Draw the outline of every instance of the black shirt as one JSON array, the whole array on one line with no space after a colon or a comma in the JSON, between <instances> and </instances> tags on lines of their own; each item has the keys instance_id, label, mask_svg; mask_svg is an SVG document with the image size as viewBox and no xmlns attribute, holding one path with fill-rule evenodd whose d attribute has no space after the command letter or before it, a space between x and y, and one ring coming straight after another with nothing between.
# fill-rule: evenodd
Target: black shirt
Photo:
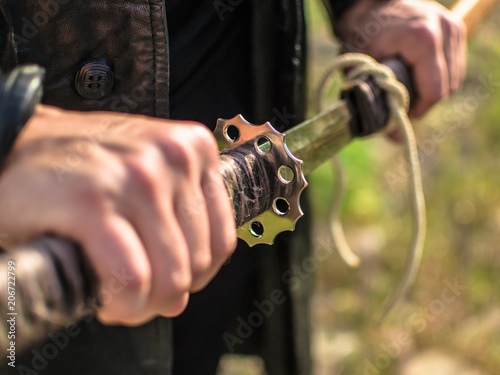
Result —
<instances>
[{"instance_id":1,"label":"black shirt","mask_svg":"<svg viewBox=\"0 0 500 375\"><path fill-rule=\"evenodd\" d=\"M243 0L238 6L232 6L226 3L227 8L219 9L213 0L198 0L194 1L178 0L166 0L166 7L169 36L171 78L170 85L170 112L172 118L200 121L213 128L218 117L230 118L240 113L249 116L251 112L250 57L250 25L251 19L250 2Z\"/></svg>"}]
</instances>

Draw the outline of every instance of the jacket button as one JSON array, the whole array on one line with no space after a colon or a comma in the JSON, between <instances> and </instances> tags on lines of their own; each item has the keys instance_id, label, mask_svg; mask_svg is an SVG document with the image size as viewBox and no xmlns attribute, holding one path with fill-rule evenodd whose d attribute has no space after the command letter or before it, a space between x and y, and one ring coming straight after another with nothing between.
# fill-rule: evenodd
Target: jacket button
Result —
<instances>
[{"instance_id":1,"label":"jacket button","mask_svg":"<svg viewBox=\"0 0 500 375\"><path fill-rule=\"evenodd\" d=\"M74 85L79 95L86 99L93 100L101 99L110 93L113 87L114 81L114 76L110 67L103 61L93 61L87 63L80 68L75 77Z\"/></svg>"}]
</instances>

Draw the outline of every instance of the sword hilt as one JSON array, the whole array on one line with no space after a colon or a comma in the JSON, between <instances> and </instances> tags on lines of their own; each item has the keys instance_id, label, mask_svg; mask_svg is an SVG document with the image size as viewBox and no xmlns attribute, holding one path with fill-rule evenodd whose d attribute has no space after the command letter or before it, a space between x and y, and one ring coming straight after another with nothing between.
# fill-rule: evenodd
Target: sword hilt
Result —
<instances>
[{"instance_id":1,"label":"sword hilt","mask_svg":"<svg viewBox=\"0 0 500 375\"><path fill-rule=\"evenodd\" d=\"M245 120L242 116L238 115L232 119L227 120L219 119L214 132L218 142L221 153L221 169L233 206L236 220L238 237L242 239L251 246L258 244L272 244L276 236L283 231L293 231L297 221L303 214L300 205L300 194L307 185L305 178L302 172L302 161L292 155L285 144L285 135L275 130L269 122L261 125L254 125Z\"/></svg>"}]
</instances>

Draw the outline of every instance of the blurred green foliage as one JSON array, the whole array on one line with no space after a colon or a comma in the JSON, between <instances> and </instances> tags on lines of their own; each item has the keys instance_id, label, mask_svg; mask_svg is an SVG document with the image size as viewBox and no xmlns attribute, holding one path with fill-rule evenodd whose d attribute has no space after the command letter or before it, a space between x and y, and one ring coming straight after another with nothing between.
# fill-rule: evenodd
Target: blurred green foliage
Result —
<instances>
[{"instance_id":1,"label":"blurred green foliage","mask_svg":"<svg viewBox=\"0 0 500 375\"><path fill-rule=\"evenodd\" d=\"M401 147L380 136L351 143L340 155L347 178L347 188L342 211L347 238L363 261L358 270L349 269L336 254L321 264L317 277L317 291L313 299L314 353L317 374L414 374L408 370L418 358L447 358L460 364L456 374L500 374L500 212L500 158L497 154L500 148L500 9L496 9L470 42L468 75L461 93L439 104L423 120L413 122L419 143L428 215L428 231L424 257L418 279L411 293L385 324L378 328L373 326L373 316L401 279L411 233L410 207L406 182L406 168ZM307 12L310 28L311 90L338 49L319 1L309 1ZM328 211L336 183L329 163L315 171L309 178L316 235L316 246L329 246ZM452 302L446 302L441 295L448 285L455 282L465 287ZM334 100L340 83L336 80L328 93L326 101ZM437 366L432 374L441 374Z\"/></svg>"}]
</instances>

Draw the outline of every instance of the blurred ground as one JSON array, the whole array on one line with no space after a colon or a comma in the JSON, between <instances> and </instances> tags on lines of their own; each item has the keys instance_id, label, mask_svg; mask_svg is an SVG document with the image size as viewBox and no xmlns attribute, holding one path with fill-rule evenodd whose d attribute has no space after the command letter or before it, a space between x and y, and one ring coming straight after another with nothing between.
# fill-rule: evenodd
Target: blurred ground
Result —
<instances>
[{"instance_id":1,"label":"blurred ground","mask_svg":"<svg viewBox=\"0 0 500 375\"><path fill-rule=\"evenodd\" d=\"M478 31L470 43L468 77L462 93L439 105L421 121L414 123L419 142L428 214L428 231L423 262L417 282L407 299L380 328L373 327L373 317L385 299L398 284L406 258L411 225L406 184L407 171L400 147L380 138L358 141L350 145L340 153L348 179L348 188L343 207L343 218L348 239L364 262L358 270L349 269L335 253L320 264L313 301L313 354L315 362L315 375L431 375L500 375L500 212L500 159L497 155L500 145L500 16L500 5ZM328 61L335 56L336 45L317 1L309 1L308 17L310 27L314 26L310 33L311 83L316 82ZM326 165L309 177L313 199L317 246L329 246L327 210L335 183L330 167ZM261 363L255 359L228 358L221 365L221 375L264 375Z\"/></svg>"}]
</instances>

